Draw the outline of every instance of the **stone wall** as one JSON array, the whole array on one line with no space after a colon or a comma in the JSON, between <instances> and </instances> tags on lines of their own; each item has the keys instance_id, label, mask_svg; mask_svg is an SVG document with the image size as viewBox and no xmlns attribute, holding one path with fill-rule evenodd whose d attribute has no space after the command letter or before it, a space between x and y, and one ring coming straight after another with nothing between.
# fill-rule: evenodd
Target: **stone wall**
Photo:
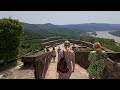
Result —
<instances>
[{"instance_id":1,"label":"stone wall","mask_svg":"<svg viewBox=\"0 0 120 90\"><path fill-rule=\"evenodd\" d=\"M27 56L22 57L22 62L27 63L32 63L34 67L35 71L34 74L36 79L44 79L45 76L48 69L49 65L51 61L52 55L51 57L51 52L39 52L33 55Z\"/></svg>"},{"instance_id":2,"label":"stone wall","mask_svg":"<svg viewBox=\"0 0 120 90\"><path fill-rule=\"evenodd\" d=\"M64 42L64 39L63 38L58 36L59 37L50 37L45 39L41 39L41 44L39 46L39 50L44 50L46 48L55 47L55 46L60 44Z\"/></svg>"},{"instance_id":3,"label":"stone wall","mask_svg":"<svg viewBox=\"0 0 120 90\"><path fill-rule=\"evenodd\" d=\"M48 45L54 46L57 44L55 43L60 43L60 45L63 41L64 43L64 39L58 39L60 40L55 40L47 42L42 43L42 46L50 46Z\"/></svg>"},{"instance_id":4,"label":"stone wall","mask_svg":"<svg viewBox=\"0 0 120 90\"><path fill-rule=\"evenodd\" d=\"M51 52L47 52L39 51L39 52L31 54L29 54L25 56L22 57L22 62L24 62L24 65L31 64L29 63L33 64L35 71L34 75L35 73L35 78L38 79L44 79L49 66L52 56L51 57ZM60 37L53 37L43 40L42 46L46 47L44 46L50 46L50 47L58 45L64 42L65 40Z\"/></svg>"},{"instance_id":5,"label":"stone wall","mask_svg":"<svg viewBox=\"0 0 120 90\"><path fill-rule=\"evenodd\" d=\"M88 61L88 56L89 52L85 52L77 51L75 53L75 60L76 64L77 64L86 69L87 69L90 63L90 61Z\"/></svg>"},{"instance_id":6,"label":"stone wall","mask_svg":"<svg viewBox=\"0 0 120 90\"><path fill-rule=\"evenodd\" d=\"M83 44L81 45L86 46L92 48L93 48L93 44L89 42L84 41L76 40L69 39L70 42L76 44ZM107 52L115 52L111 50L104 47L101 48Z\"/></svg>"},{"instance_id":7,"label":"stone wall","mask_svg":"<svg viewBox=\"0 0 120 90\"><path fill-rule=\"evenodd\" d=\"M27 56L22 57L22 61L25 62L30 62L34 64L35 72L35 78L38 79L42 79L44 78L47 71L48 67L50 63L51 57L52 59L51 54L51 52L46 52L40 53L38 52L33 55ZM107 54L109 58L107 59L105 65L106 63L106 65L103 76L102 78L105 79L119 79L120 77L120 52L107 52ZM90 52L91 51L75 51L75 57L76 61L75 59L76 64L77 64L86 69L87 69L90 63L88 60L88 56ZM83 44L81 45L87 46L92 48L92 44L84 41L74 40L68 40L72 43L79 44ZM61 40L55 40L43 43L43 45L47 46L48 45L55 45L55 43L59 44L65 41L64 39L59 39Z\"/></svg>"},{"instance_id":8,"label":"stone wall","mask_svg":"<svg viewBox=\"0 0 120 90\"><path fill-rule=\"evenodd\" d=\"M120 52L113 52L115 53L111 52L107 52L108 57L105 63L105 67L104 72L102 78L103 79L120 79ZM77 51L75 52L76 64L77 64L86 69L87 69L90 63L88 60L88 56L90 52L89 51L87 52Z\"/></svg>"},{"instance_id":9,"label":"stone wall","mask_svg":"<svg viewBox=\"0 0 120 90\"><path fill-rule=\"evenodd\" d=\"M64 39L63 38L58 36L59 37L50 37L45 39L41 39L41 43L47 42L60 39Z\"/></svg>"},{"instance_id":10,"label":"stone wall","mask_svg":"<svg viewBox=\"0 0 120 90\"><path fill-rule=\"evenodd\" d=\"M69 39L70 42L76 44L82 44L83 46L87 46L91 48L93 48L93 47L92 43L87 42L85 41L75 40Z\"/></svg>"},{"instance_id":11,"label":"stone wall","mask_svg":"<svg viewBox=\"0 0 120 90\"><path fill-rule=\"evenodd\" d=\"M113 61L119 63L120 63L120 52L107 52L108 57Z\"/></svg>"},{"instance_id":12,"label":"stone wall","mask_svg":"<svg viewBox=\"0 0 120 90\"><path fill-rule=\"evenodd\" d=\"M110 57L106 60L105 64L106 66L104 70L103 77L101 78L106 79L120 79L120 53L108 53L108 57Z\"/></svg>"}]
</instances>

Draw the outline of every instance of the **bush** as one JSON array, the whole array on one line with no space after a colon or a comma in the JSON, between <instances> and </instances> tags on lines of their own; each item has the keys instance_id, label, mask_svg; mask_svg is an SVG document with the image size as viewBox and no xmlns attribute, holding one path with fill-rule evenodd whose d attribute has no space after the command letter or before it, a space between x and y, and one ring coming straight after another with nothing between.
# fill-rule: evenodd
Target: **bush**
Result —
<instances>
[{"instance_id":1,"label":"bush","mask_svg":"<svg viewBox=\"0 0 120 90\"><path fill-rule=\"evenodd\" d=\"M20 39L19 38L23 30L22 24L18 21L19 20L8 18L9 19L5 18L2 18L4 19L0 19L0 60L4 60L4 61L6 64L8 60L11 59L15 58L18 54L18 50L19 52L18 48L20 43Z\"/></svg>"}]
</instances>

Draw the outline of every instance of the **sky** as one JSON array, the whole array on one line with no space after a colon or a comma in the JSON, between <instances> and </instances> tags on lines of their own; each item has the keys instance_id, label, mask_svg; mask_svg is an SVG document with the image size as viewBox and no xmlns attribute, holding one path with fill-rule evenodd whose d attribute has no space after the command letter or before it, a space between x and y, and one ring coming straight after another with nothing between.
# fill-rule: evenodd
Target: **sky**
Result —
<instances>
[{"instance_id":1,"label":"sky","mask_svg":"<svg viewBox=\"0 0 120 90\"><path fill-rule=\"evenodd\" d=\"M120 11L0 11L0 19L6 17L4 18L12 17L12 18L20 20L22 22L33 24L40 24L51 23L57 25L73 24L90 23L105 23L116 24L120 24Z\"/></svg>"}]
</instances>

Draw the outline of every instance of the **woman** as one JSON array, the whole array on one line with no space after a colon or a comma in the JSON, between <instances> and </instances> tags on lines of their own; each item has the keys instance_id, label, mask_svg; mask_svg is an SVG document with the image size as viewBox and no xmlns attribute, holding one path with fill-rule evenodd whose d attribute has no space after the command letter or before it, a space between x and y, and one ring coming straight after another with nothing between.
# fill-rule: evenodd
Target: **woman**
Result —
<instances>
[{"instance_id":1,"label":"woman","mask_svg":"<svg viewBox=\"0 0 120 90\"><path fill-rule=\"evenodd\" d=\"M67 68L70 70L66 73L63 73L58 71L59 75L58 74L58 79L69 79L71 75L72 72L74 72L75 66L75 55L74 50L73 52L70 48L70 42L69 41L65 41L64 44L64 49L59 52L58 57L58 63L61 57L63 57L63 50L64 50L66 62L67 64ZM72 61L72 65L71 63Z\"/></svg>"},{"instance_id":2,"label":"woman","mask_svg":"<svg viewBox=\"0 0 120 90\"><path fill-rule=\"evenodd\" d=\"M56 52L54 46L52 52L53 63L55 63Z\"/></svg>"},{"instance_id":3,"label":"woman","mask_svg":"<svg viewBox=\"0 0 120 90\"><path fill-rule=\"evenodd\" d=\"M107 55L105 51L101 49L101 44L98 42L97 42L93 44L93 47L95 51L91 51L88 57L88 60L91 62L90 65L87 70L89 73L89 78L92 79L92 78L97 79L101 79L103 72L103 70L105 66L105 61L107 57Z\"/></svg>"}]
</instances>

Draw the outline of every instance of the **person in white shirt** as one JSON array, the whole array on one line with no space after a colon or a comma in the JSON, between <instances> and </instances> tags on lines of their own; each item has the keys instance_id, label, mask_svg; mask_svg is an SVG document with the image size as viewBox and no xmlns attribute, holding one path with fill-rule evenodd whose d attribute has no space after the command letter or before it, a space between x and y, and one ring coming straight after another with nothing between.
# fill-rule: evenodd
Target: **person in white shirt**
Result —
<instances>
[{"instance_id":1,"label":"person in white shirt","mask_svg":"<svg viewBox=\"0 0 120 90\"><path fill-rule=\"evenodd\" d=\"M53 63L55 63L56 52L54 46L52 52Z\"/></svg>"}]
</instances>

